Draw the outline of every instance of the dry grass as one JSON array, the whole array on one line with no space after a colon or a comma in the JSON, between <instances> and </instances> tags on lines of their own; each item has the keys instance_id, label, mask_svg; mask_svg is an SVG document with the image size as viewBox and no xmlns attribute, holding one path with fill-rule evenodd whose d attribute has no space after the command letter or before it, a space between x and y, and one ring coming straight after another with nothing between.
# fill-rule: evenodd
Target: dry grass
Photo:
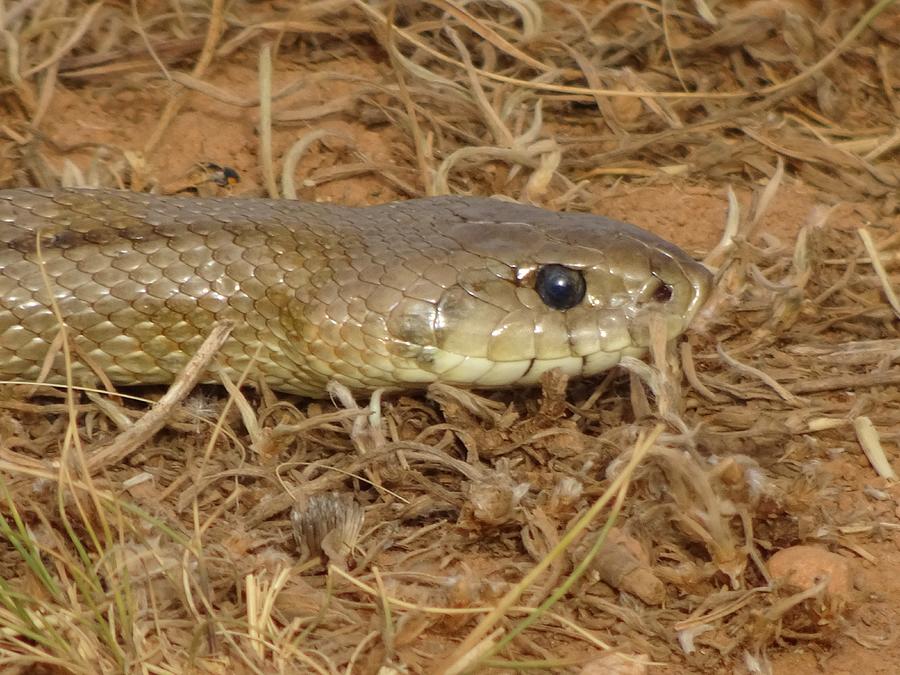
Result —
<instances>
[{"instance_id":1,"label":"dry grass","mask_svg":"<svg viewBox=\"0 0 900 675\"><path fill-rule=\"evenodd\" d=\"M604 210L600 200L624 180L642 184L690 181L755 191L749 213L734 200L724 228L726 236L706 257L717 271L717 292L689 339L677 348L658 344L649 364L634 361L596 383L546 379L541 392L483 395L435 386L425 396L356 402L338 387L331 402L308 402L240 388L122 393L7 386L0 397L0 665L26 672L376 672L380 667L452 674L485 667L577 669L612 648L653 662L708 672L743 662L765 670L765 655L786 644L828 644L843 633L873 645L878 640L852 624L851 608L825 606L821 587L797 593L778 584L766 568L771 551L813 541L866 559L866 543L898 529L896 516L843 500L838 479L822 467L837 457L887 477L900 438L898 284L900 13L892 2L55 3L47 0L0 4L0 185L117 185L169 191L202 180L175 175L159 150L177 144L177 124L196 108L255 117L259 132L244 182L274 196L314 198L357 180L372 188L362 201L445 192L501 193L556 208ZM125 120L131 108L152 104L153 121L127 142L115 134L82 142L53 116L72 91L85 90ZM851 202L871 224L862 235L837 223L827 207L811 212L797 237L760 229L765 211L786 182L804 181L824 204ZM227 75L256 71L251 91ZM891 485L883 477L866 481L875 495Z\"/></svg>"}]
</instances>

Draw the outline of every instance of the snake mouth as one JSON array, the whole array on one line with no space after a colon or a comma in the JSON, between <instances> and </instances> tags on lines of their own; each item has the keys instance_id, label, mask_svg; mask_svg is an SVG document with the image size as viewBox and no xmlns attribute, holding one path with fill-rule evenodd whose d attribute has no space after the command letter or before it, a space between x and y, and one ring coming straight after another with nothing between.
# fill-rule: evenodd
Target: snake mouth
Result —
<instances>
[{"instance_id":1,"label":"snake mouth","mask_svg":"<svg viewBox=\"0 0 900 675\"><path fill-rule=\"evenodd\" d=\"M713 273L700 262L694 262L691 266L685 269L685 273L692 288L692 295L691 300L684 314L685 320L685 327L687 327L706 302L711 292L713 281Z\"/></svg>"}]
</instances>

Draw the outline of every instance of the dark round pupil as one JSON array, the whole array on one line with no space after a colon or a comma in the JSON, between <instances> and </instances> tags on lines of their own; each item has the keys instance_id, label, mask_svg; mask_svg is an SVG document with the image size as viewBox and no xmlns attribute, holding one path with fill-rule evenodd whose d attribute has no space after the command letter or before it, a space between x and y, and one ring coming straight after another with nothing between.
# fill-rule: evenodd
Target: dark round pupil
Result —
<instances>
[{"instance_id":1,"label":"dark round pupil","mask_svg":"<svg viewBox=\"0 0 900 675\"><path fill-rule=\"evenodd\" d=\"M564 310L574 307L583 300L586 290L586 284L582 272L558 264L550 264L539 269L536 277L535 288L544 303L553 309Z\"/></svg>"}]
</instances>

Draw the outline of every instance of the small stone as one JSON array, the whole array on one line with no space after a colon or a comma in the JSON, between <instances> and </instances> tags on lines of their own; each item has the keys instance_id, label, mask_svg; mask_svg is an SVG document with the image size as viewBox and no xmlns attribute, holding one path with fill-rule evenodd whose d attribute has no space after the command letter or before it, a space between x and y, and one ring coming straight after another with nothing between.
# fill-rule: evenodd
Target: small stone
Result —
<instances>
[{"instance_id":1,"label":"small stone","mask_svg":"<svg viewBox=\"0 0 900 675\"><path fill-rule=\"evenodd\" d=\"M579 675L647 675L649 659L647 655L641 654L608 653L590 661L583 666Z\"/></svg>"},{"instance_id":2,"label":"small stone","mask_svg":"<svg viewBox=\"0 0 900 675\"><path fill-rule=\"evenodd\" d=\"M801 592L810 589L827 577L828 581L825 590L831 598L843 604L849 601L852 588L852 580L850 564L846 558L817 546L800 545L780 550L771 557L768 562L769 571L775 581L783 585L787 590Z\"/></svg>"}]
</instances>

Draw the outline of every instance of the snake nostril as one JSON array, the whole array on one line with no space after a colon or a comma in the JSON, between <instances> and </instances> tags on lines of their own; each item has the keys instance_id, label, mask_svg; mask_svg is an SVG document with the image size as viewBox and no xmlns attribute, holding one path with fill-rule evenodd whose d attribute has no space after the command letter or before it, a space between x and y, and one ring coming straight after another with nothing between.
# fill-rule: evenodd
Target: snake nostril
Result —
<instances>
[{"instance_id":1,"label":"snake nostril","mask_svg":"<svg viewBox=\"0 0 900 675\"><path fill-rule=\"evenodd\" d=\"M653 300L660 303L666 303L672 300L674 293L673 287L671 285L661 282L657 288L654 291L652 295Z\"/></svg>"}]
</instances>

